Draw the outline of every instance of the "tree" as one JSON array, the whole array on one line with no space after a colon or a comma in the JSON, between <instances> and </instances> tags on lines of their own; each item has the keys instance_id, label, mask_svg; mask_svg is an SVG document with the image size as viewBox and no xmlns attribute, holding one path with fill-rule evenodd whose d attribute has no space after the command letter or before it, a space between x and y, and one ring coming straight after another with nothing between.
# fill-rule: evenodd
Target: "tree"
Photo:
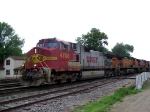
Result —
<instances>
[{"instance_id":1,"label":"tree","mask_svg":"<svg viewBox=\"0 0 150 112\"><path fill-rule=\"evenodd\" d=\"M113 53L121 57L127 57L131 56L130 53L131 53L135 50L134 49L133 45L131 45L120 43L118 43L113 47L112 51Z\"/></svg>"},{"instance_id":2,"label":"tree","mask_svg":"<svg viewBox=\"0 0 150 112\"><path fill-rule=\"evenodd\" d=\"M17 34L16 35L14 29L9 25L8 24L4 22L0 22L0 62L3 61L4 58L9 56L11 55L22 56L22 52L21 48L23 47L25 41L23 40L25 39L21 39Z\"/></svg>"},{"instance_id":3,"label":"tree","mask_svg":"<svg viewBox=\"0 0 150 112\"><path fill-rule=\"evenodd\" d=\"M104 45L108 45L107 39L108 39L107 35L103 32L100 32L100 30L95 28L92 28L91 31L84 35L83 33L82 36L83 37L77 37L76 42L81 45L83 45L90 48L92 50L94 50L104 52L108 51L108 49L104 47Z\"/></svg>"}]
</instances>

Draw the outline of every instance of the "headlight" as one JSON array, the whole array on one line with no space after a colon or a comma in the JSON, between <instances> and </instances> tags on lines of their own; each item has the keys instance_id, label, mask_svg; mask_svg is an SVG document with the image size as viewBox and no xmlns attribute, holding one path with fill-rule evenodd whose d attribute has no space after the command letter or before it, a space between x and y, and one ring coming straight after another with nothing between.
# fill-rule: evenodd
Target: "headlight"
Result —
<instances>
[{"instance_id":1,"label":"headlight","mask_svg":"<svg viewBox=\"0 0 150 112\"><path fill-rule=\"evenodd\" d=\"M36 50L35 48L34 53L37 53L37 49Z\"/></svg>"}]
</instances>

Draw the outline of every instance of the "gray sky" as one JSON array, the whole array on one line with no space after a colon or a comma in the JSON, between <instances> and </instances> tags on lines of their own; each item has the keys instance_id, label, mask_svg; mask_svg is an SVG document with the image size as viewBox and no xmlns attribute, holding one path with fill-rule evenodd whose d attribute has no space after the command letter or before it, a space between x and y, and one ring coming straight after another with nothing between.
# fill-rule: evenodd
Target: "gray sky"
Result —
<instances>
[{"instance_id":1,"label":"gray sky","mask_svg":"<svg viewBox=\"0 0 150 112\"><path fill-rule=\"evenodd\" d=\"M114 47L117 42L123 42L124 44L128 44L133 45L135 50L132 54L132 56L137 58L142 59L150 60L149 46L150 28L150 0L0 0L0 22L5 22L12 26L20 37L25 39L25 43L23 48L23 52L27 52L33 47L35 46L39 39L46 38L51 38L56 37L63 40L74 42L76 38L82 36L80 35L85 34L91 30L91 28L96 28L103 32L107 34L108 38L108 44L110 44L106 47L110 50Z\"/></svg>"}]
</instances>

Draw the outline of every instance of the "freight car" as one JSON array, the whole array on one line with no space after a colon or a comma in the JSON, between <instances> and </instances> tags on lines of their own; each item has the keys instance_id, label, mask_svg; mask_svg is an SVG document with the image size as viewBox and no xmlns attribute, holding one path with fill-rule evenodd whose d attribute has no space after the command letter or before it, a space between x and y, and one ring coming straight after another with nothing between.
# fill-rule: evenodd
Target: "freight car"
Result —
<instances>
[{"instance_id":1,"label":"freight car","mask_svg":"<svg viewBox=\"0 0 150 112\"><path fill-rule=\"evenodd\" d=\"M23 65L23 68L21 72L22 76L20 79L22 85L31 86L38 86L42 84L48 84L63 83L69 81L73 81L91 78L104 77L102 76L109 77L107 76L124 75L130 73L136 73L145 71L149 71L149 65L150 65L149 61L142 60L131 57L118 57L111 53L105 53L91 50L86 47L80 45L75 43L63 41L56 38L50 38L46 39L42 39L37 43L36 47L32 48L27 54L27 56Z\"/></svg>"}]
</instances>

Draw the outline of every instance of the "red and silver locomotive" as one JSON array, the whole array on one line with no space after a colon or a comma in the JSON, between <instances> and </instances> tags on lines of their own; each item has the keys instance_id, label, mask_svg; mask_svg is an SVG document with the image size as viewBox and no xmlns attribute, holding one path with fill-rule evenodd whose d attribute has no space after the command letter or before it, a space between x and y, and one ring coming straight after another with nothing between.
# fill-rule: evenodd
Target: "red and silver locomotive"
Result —
<instances>
[{"instance_id":1,"label":"red and silver locomotive","mask_svg":"<svg viewBox=\"0 0 150 112\"><path fill-rule=\"evenodd\" d=\"M70 42L63 41L56 38L50 38L46 39L42 39L37 43L36 47L32 48L27 54L26 60L24 64L22 72L21 83L22 85L31 86L38 86L42 84L53 84L58 83L56 82L63 83L69 81L76 81L77 79L81 80L82 79L93 78L105 76L119 75L123 75L128 73L132 73L145 71L149 71L149 63L148 61L140 60L133 58L124 58L118 57L110 53L104 53L96 51L90 50L87 48L78 44Z\"/></svg>"}]
</instances>

